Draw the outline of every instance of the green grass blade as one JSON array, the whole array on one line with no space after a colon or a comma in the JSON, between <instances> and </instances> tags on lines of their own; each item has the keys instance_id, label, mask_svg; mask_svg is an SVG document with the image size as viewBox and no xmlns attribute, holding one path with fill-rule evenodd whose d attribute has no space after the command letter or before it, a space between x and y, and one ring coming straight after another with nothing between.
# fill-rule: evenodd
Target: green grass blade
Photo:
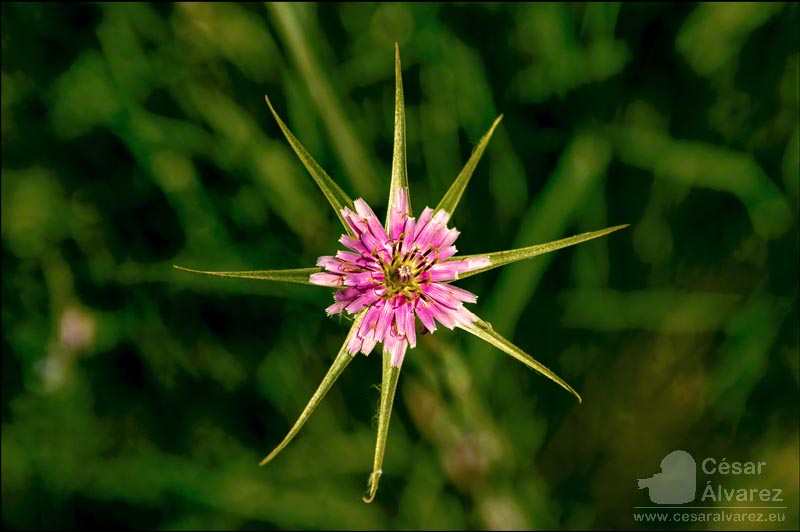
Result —
<instances>
[{"instance_id":1,"label":"green grass blade","mask_svg":"<svg viewBox=\"0 0 800 532\"><path fill-rule=\"evenodd\" d=\"M496 119L486 134L481 139L469 159L438 205L436 210L443 209L452 215L470 179L492 136L495 129L503 117L503 115L499 115Z\"/></svg>"},{"instance_id":2,"label":"green grass blade","mask_svg":"<svg viewBox=\"0 0 800 532\"><path fill-rule=\"evenodd\" d=\"M322 269L318 267L296 269L284 270L263 270L251 271L223 272L201 271L174 265L173 267L179 270L211 276L233 278L263 280L269 281L294 283L312 285L308 278L311 274L320 272Z\"/></svg>"},{"instance_id":3,"label":"green grass blade","mask_svg":"<svg viewBox=\"0 0 800 532\"><path fill-rule=\"evenodd\" d=\"M489 266L460 274L458 279L462 279L474 275L508 264L571 246L609 234L629 226L629 224L623 224L592 232L585 233L550 242L517 249L483 254L479 254L462 256L457 256L449 260L459 260L484 257L488 258L490 262Z\"/></svg>"},{"instance_id":4,"label":"green grass blade","mask_svg":"<svg viewBox=\"0 0 800 532\"><path fill-rule=\"evenodd\" d=\"M290 443L297 434L346 367L353 360L354 356L348 353L346 347L352 335L355 334L365 313L363 310L356 317L344 342L338 354L324 378L295 423L283 440L274 450L259 463L260 467L266 465Z\"/></svg>"},{"instance_id":5,"label":"green grass blade","mask_svg":"<svg viewBox=\"0 0 800 532\"><path fill-rule=\"evenodd\" d=\"M385 227L389 232L389 221L392 207L396 201L397 191L402 188L408 189L408 182L406 156L406 124L402 78L399 46L395 42L395 72L396 86L394 140L391 180ZM409 207L409 216L412 214Z\"/></svg>"},{"instance_id":6,"label":"green grass blade","mask_svg":"<svg viewBox=\"0 0 800 532\"><path fill-rule=\"evenodd\" d=\"M555 382L574 395L582 403L580 395L569 385L548 368L530 356L494 330L489 323L479 319L470 326L458 326L503 351L521 362L527 366Z\"/></svg>"},{"instance_id":7,"label":"green grass blade","mask_svg":"<svg viewBox=\"0 0 800 532\"><path fill-rule=\"evenodd\" d=\"M287 140L301 161L324 194L345 228L349 234L353 234L352 230L344 218L341 212L344 207L348 207L353 208L353 201L330 177L313 158L292 133L281 119L273 107L268 97L265 94L265 99L273 116L284 134Z\"/></svg>"},{"instance_id":8,"label":"green grass blade","mask_svg":"<svg viewBox=\"0 0 800 532\"><path fill-rule=\"evenodd\" d=\"M368 480L368 488L362 499L366 503L371 503L377 491L380 477L382 473L382 466L395 393L401 368L391 365L391 354L384 348L383 353L383 365L381 391L381 400L379 408L378 429L373 470Z\"/></svg>"}]
</instances>

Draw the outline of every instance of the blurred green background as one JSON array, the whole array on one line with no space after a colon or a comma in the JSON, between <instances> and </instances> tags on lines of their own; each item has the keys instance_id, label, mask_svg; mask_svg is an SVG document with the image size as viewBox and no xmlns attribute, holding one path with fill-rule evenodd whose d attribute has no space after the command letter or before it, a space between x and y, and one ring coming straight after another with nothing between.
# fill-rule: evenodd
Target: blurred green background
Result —
<instances>
[{"instance_id":1,"label":"blurred green background","mask_svg":"<svg viewBox=\"0 0 800 532\"><path fill-rule=\"evenodd\" d=\"M798 210L800 183L798 4L388 4L20 4L2 3L2 524L4 528L313 529L499 529L798 528ZM291 446L263 470L256 463L282 439L323 376L346 334L346 323L324 316L332 295L326 288L207 278L173 270L172 264L211 270L300 268L338 249L339 223L284 139L264 103L265 92L304 145L345 191L385 212L392 149L394 41L400 44L406 93L409 175L414 209L436 204L496 115L505 114L453 219L463 254L528 245L627 222L631 227L608 237L464 280L460 285L480 295L475 312L570 383L584 396L582 406L563 390L472 336L440 329L407 356L398 390L380 489L372 506L360 501L372 463L380 356L357 357ZM762 475L698 477L698 499L707 479L728 488L783 489L785 523L653 525L633 521L633 507L651 504L636 482L658 472L661 459L676 448L701 458L767 462Z\"/></svg>"}]
</instances>

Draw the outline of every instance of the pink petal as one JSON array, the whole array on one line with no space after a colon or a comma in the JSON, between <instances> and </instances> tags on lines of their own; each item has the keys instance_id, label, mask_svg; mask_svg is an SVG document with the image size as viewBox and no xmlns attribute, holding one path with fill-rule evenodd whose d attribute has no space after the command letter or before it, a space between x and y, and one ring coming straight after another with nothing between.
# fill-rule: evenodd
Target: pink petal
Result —
<instances>
[{"instance_id":1,"label":"pink petal","mask_svg":"<svg viewBox=\"0 0 800 532\"><path fill-rule=\"evenodd\" d=\"M444 260L449 258L453 256L457 253L457 248L453 245L448 245L448 246L441 248L439 256L440 260Z\"/></svg>"},{"instance_id":2,"label":"pink petal","mask_svg":"<svg viewBox=\"0 0 800 532\"><path fill-rule=\"evenodd\" d=\"M339 240L342 244L356 252L363 255L370 255L370 251L364 246L359 238L354 237L350 235L343 235Z\"/></svg>"},{"instance_id":3,"label":"pink petal","mask_svg":"<svg viewBox=\"0 0 800 532\"><path fill-rule=\"evenodd\" d=\"M431 314L439 323L452 330L455 326L457 322L454 309L447 308L436 301L432 300L429 307Z\"/></svg>"},{"instance_id":4,"label":"pink petal","mask_svg":"<svg viewBox=\"0 0 800 532\"><path fill-rule=\"evenodd\" d=\"M395 204L391 206L388 228L392 240L398 239L399 235L403 232L410 208L408 198L408 188L399 188L395 197Z\"/></svg>"},{"instance_id":5,"label":"pink petal","mask_svg":"<svg viewBox=\"0 0 800 532\"><path fill-rule=\"evenodd\" d=\"M380 265L376 259L372 256L354 252L351 251L339 250L336 255L336 259L349 264L364 269L374 269L381 270Z\"/></svg>"},{"instance_id":6,"label":"pink petal","mask_svg":"<svg viewBox=\"0 0 800 532\"><path fill-rule=\"evenodd\" d=\"M441 284L439 285L446 287L455 297L459 298L462 302L467 303L475 303L478 296L469 291L459 287L448 284L447 285Z\"/></svg>"},{"instance_id":7,"label":"pink petal","mask_svg":"<svg viewBox=\"0 0 800 532\"><path fill-rule=\"evenodd\" d=\"M350 262L355 264L364 259L364 255L355 252L343 250L338 250L336 256L336 258L340 260Z\"/></svg>"},{"instance_id":8,"label":"pink petal","mask_svg":"<svg viewBox=\"0 0 800 532\"><path fill-rule=\"evenodd\" d=\"M438 232L432 240L430 244L434 247L442 249L452 245L458 237L460 232L453 228L447 230L445 226L444 230Z\"/></svg>"},{"instance_id":9,"label":"pink petal","mask_svg":"<svg viewBox=\"0 0 800 532\"><path fill-rule=\"evenodd\" d=\"M379 339L375 336L375 326L376 322L380 317L382 310L380 305L384 301L379 301L374 305L369 307L355 335L360 339L359 348L363 354L368 355L373 349Z\"/></svg>"},{"instance_id":10,"label":"pink petal","mask_svg":"<svg viewBox=\"0 0 800 532\"><path fill-rule=\"evenodd\" d=\"M458 279L459 274L479 269L490 265L490 260L486 257L477 257L479 258L456 260L452 261L440 262L431 266L430 270L432 280L437 281L441 281Z\"/></svg>"},{"instance_id":11,"label":"pink petal","mask_svg":"<svg viewBox=\"0 0 800 532\"><path fill-rule=\"evenodd\" d=\"M407 302L396 310L396 322L398 333L405 336L412 348L416 346L416 336L415 325L414 304L411 302Z\"/></svg>"},{"instance_id":12,"label":"pink petal","mask_svg":"<svg viewBox=\"0 0 800 532\"><path fill-rule=\"evenodd\" d=\"M430 308L430 303L422 298L418 298L415 310L417 316L425 327L432 333L437 329L434 321L432 312Z\"/></svg>"},{"instance_id":13,"label":"pink petal","mask_svg":"<svg viewBox=\"0 0 800 532\"><path fill-rule=\"evenodd\" d=\"M394 310L391 304L387 302L383 306L381 310L380 316L376 325L376 330L375 335L377 339L383 341L388 332L394 316Z\"/></svg>"},{"instance_id":14,"label":"pink petal","mask_svg":"<svg viewBox=\"0 0 800 532\"><path fill-rule=\"evenodd\" d=\"M479 319L477 316L466 308L462 307L455 312L454 316L456 320L457 325L469 326Z\"/></svg>"},{"instance_id":15,"label":"pink petal","mask_svg":"<svg viewBox=\"0 0 800 532\"><path fill-rule=\"evenodd\" d=\"M435 248L434 241L441 241L445 239L446 235L446 228L445 223L448 216L445 210L441 210L436 212L432 218L427 224L415 237L415 241L422 250L428 247Z\"/></svg>"},{"instance_id":16,"label":"pink petal","mask_svg":"<svg viewBox=\"0 0 800 532\"><path fill-rule=\"evenodd\" d=\"M408 325L405 334L407 340L411 348L416 348L416 325L414 315L412 311L411 315L411 319L408 321Z\"/></svg>"},{"instance_id":17,"label":"pink petal","mask_svg":"<svg viewBox=\"0 0 800 532\"><path fill-rule=\"evenodd\" d=\"M427 296L441 304L451 309L455 309L462 305L464 302L473 303L477 301L477 296L463 289L442 283L431 283L423 288L423 291Z\"/></svg>"},{"instance_id":18,"label":"pink petal","mask_svg":"<svg viewBox=\"0 0 800 532\"><path fill-rule=\"evenodd\" d=\"M373 278L374 273L370 271L362 272L349 274L344 277L344 285L348 286L365 287L370 287L374 285Z\"/></svg>"},{"instance_id":19,"label":"pink petal","mask_svg":"<svg viewBox=\"0 0 800 532\"><path fill-rule=\"evenodd\" d=\"M425 228L431 219L433 214L432 208L426 207L421 214L417 221L413 237L413 242L416 243L418 242L418 236Z\"/></svg>"},{"instance_id":20,"label":"pink petal","mask_svg":"<svg viewBox=\"0 0 800 532\"><path fill-rule=\"evenodd\" d=\"M343 278L339 275L332 274L327 272L318 272L310 275L309 280L310 283L322 286L329 286L334 287L342 285Z\"/></svg>"},{"instance_id":21,"label":"pink petal","mask_svg":"<svg viewBox=\"0 0 800 532\"><path fill-rule=\"evenodd\" d=\"M447 290L441 283L431 283L423 288L423 293L429 298L450 309L454 309L461 305L461 301Z\"/></svg>"},{"instance_id":22,"label":"pink petal","mask_svg":"<svg viewBox=\"0 0 800 532\"><path fill-rule=\"evenodd\" d=\"M486 257L477 257L479 258L466 259L467 267L463 272L472 271L489 266L492 262Z\"/></svg>"},{"instance_id":23,"label":"pink petal","mask_svg":"<svg viewBox=\"0 0 800 532\"><path fill-rule=\"evenodd\" d=\"M368 309L363 320L362 321L357 333L360 337L365 337L370 330L374 329L376 323L381 313L381 309L383 301L379 301Z\"/></svg>"},{"instance_id":24,"label":"pink petal","mask_svg":"<svg viewBox=\"0 0 800 532\"><path fill-rule=\"evenodd\" d=\"M316 266L324 268L328 269L327 268L327 266L332 263L338 263L334 257L330 256L319 256L316 262Z\"/></svg>"},{"instance_id":25,"label":"pink petal","mask_svg":"<svg viewBox=\"0 0 800 532\"><path fill-rule=\"evenodd\" d=\"M353 301L347 307L347 311L353 314L357 313L366 306L370 305L379 299L378 294L372 289L368 289L361 295Z\"/></svg>"},{"instance_id":26,"label":"pink petal","mask_svg":"<svg viewBox=\"0 0 800 532\"><path fill-rule=\"evenodd\" d=\"M448 281L457 279L461 269L462 264L457 264L457 260L452 262L440 262L430 267L429 272L431 281L437 282L442 281Z\"/></svg>"},{"instance_id":27,"label":"pink petal","mask_svg":"<svg viewBox=\"0 0 800 532\"><path fill-rule=\"evenodd\" d=\"M336 258L327 256L318 257L317 265L326 269L329 273L344 274L363 271L364 267L360 265L350 262L346 262Z\"/></svg>"},{"instance_id":28,"label":"pink petal","mask_svg":"<svg viewBox=\"0 0 800 532\"><path fill-rule=\"evenodd\" d=\"M410 303L406 301L403 296L399 296L394 300L398 303L395 308L394 319L395 317L395 327L398 333L402 335L406 327L406 323L408 319L408 310L410 307Z\"/></svg>"},{"instance_id":29,"label":"pink petal","mask_svg":"<svg viewBox=\"0 0 800 532\"><path fill-rule=\"evenodd\" d=\"M413 247L413 237L415 230L416 222L413 217L407 217L403 231L403 240L401 246L401 253L404 254L408 253Z\"/></svg>"},{"instance_id":30,"label":"pink petal","mask_svg":"<svg viewBox=\"0 0 800 532\"><path fill-rule=\"evenodd\" d=\"M373 235L384 247L389 246L389 238L384 228L375 216L373 216L367 219L370 231Z\"/></svg>"},{"instance_id":31,"label":"pink petal","mask_svg":"<svg viewBox=\"0 0 800 532\"><path fill-rule=\"evenodd\" d=\"M336 302L342 301L346 301L348 302L359 296L364 290L357 287L347 287L342 289L341 289L334 293L334 298Z\"/></svg>"},{"instance_id":32,"label":"pink petal","mask_svg":"<svg viewBox=\"0 0 800 532\"><path fill-rule=\"evenodd\" d=\"M390 364L394 367L400 367L403 361L408 345L408 343L404 337L392 334L388 334L384 342L384 346L391 355Z\"/></svg>"},{"instance_id":33,"label":"pink petal","mask_svg":"<svg viewBox=\"0 0 800 532\"><path fill-rule=\"evenodd\" d=\"M359 227L363 242L363 233L370 233L373 237L382 246L388 245L389 240L388 236L372 210L369 206L363 199L359 198L354 203L359 219L352 221Z\"/></svg>"},{"instance_id":34,"label":"pink petal","mask_svg":"<svg viewBox=\"0 0 800 532\"><path fill-rule=\"evenodd\" d=\"M330 315L337 314L343 311L344 309L349 303L348 301L341 301L333 304L326 308L326 314L330 316Z\"/></svg>"},{"instance_id":35,"label":"pink petal","mask_svg":"<svg viewBox=\"0 0 800 532\"><path fill-rule=\"evenodd\" d=\"M367 230L368 226L361 216L346 207L341 211L343 216L355 233L356 235L360 235L362 233Z\"/></svg>"},{"instance_id":36,"label":"pink petal","mask_svg":"<svg viewBox=\"0 0 800 532\"><path fill-rule=\"evenodd\" d=\"M378 341L374 335L374 331L371 331L372 334L370 334L365 338L363 340L362 344L361 351L364 355L368 355L371 353Z\"/></svg>"},{"instance_id":37,"label":"pink petal","mask_svg":"<svg viewBox=\"0 0 800 532\"><path fill-rule=\"evenodd\" d=\"M365 250L369 250L365 254L374 255L379 254L382 260L389 262L391 260L390 247L387 242L382 242L370 232L365 232L361 234L360 238Z\"/></svg>"},{"instance_id":38,"label":"pink petal","mask_svg":"<svg viewBox=\"0 0 800 532\"><path fill-rule=\"evenodd\" d=\"M355 334L353 334L348 342L347 347L347 352L352 355L358 353L362 346L363 340Z\"/></svg>"},{"instance_id":39,"label":"pink petal","mask_svg":"<svg viewBox=\"0 0 800 532\"><path fill-rule=\"evenodd\" d=\"M354 205L357 213L365 222L369 218L377 218L375 214L367 203L361 198L354 201Z\"/></svg>"}]
</instances>

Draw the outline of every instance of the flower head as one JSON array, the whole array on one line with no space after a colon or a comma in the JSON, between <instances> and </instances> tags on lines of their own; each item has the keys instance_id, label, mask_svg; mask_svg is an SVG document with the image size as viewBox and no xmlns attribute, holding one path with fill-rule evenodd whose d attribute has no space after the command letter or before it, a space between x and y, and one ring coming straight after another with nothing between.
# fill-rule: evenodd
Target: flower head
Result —
<instances>
[{"instance_id":1,"label":"flower head","mask_svg":"<svg viewBox=\"0 0 800 532\"><path fill-rule=\"evenodd\" d=\"M418 220L409 215L408 191L403 187L396 196L396 203L391 207L387 229L383 227L364 199L354 201L355 211L345 207L341 212L355 236L344 234L339 241L351 251L340 250L335 256L321 256L316 263L326 271L312 274L309 281L314 284L341 288L334 293L335 303L325 310L329 315L344 312L354 315L366 308L364 318L346 346L350 355L359 352L368 355L379 342L391 355L391 365L397 367L401 365L407 349L416 346L415 315L427 331L435 332L437 322L452 330L457 325L470 326L479 318L464 307L464 303L476 303L477 295L449 284L464 272L488 266L490 261L485 257L448 261L457 251L454 243L460 232L447 228L448 212L425 208Z\"/></svg>"},{"instance_id":2,"label":"flower head","mask_svg":"<svg viewBox=\"0 0 800 532\"><path fill-rule=\"evenodd\" d=\"M364 502L372 501L377 491L395 392L402 363L408 349L416 346L417 321L428 331L435 332L437 322L450 329L457 327L484 340L555 382L580 399L576 391L549 369L509 341L463 305L477 301L477 295L449 284L455 280L609 234L627 226L622 225L518 249L455 257L458 232L447 225L501 117L497 118L435 209L425 208L418 218L412 217L405 158L405 117L399 51L396 46L395 61L396 88L394 151L386 224L382 225L364 199L351 200L316 162L281 120L267 97L267 104L286 138L334 209L346 232L339 241L349 250L341 250L334 256L319 256L316 268L235 272L209 272L177 268L207 275L309 284L335 288L334 303L325 310L330 315L344 312L354 316L350 331L325 377L296 422L282 441L260 464L267 464L294 438L341 373L359 351L368 355L379 342L383 345L383 370L375 456Z\"/></svg>"}]
</instances>

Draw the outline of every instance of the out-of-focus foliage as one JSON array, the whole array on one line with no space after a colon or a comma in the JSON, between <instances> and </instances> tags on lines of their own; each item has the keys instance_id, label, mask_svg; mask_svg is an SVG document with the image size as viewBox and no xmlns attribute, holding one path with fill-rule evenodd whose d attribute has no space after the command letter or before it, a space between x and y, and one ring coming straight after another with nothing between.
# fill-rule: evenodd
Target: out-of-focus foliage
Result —
<instances>
[{"instance_id":1,"label":"out-of-focus foliage","mask_svg":"<svg viewBox=\"0 0 800 532\"><path fill-rule=\"evenodd\" d=\"M667 452L682 448L696 457L767 462L763 475L713 478L727 488L782 488L786 522L746 524L742 527L798 529L798 207L800 195L800 42L797 4L444 4L420 3L229 4L54 4L2 3L2 523L6 528L148 528L603 529L656 527L632 520L633 507L650 503L635 481L653 475ZM519 247L623 223L632 227L608 237L464 280L462 285L480 295L475 311L581 391L584 404L479 340L440 330L408 355L400 381L380 491L372 506L359 500L371 465L380 359L357 357L292 445L264 470L255 465L282 437L309 398L343 339L346 325L324 316L332 295L324 288L207 278L173 270L171 265L220 270L300 268L337 249L338 221L281 135L263 100L266 92L295 134L347 193L384 209L393 141L393 42L400 43L406 96L409 177L415 208L436 204L496 115L505 113L452 222L462 231L458 249L467 254ZM730 524L694 523L692 529L729 528Z\"/></svg>"}]
</instances>

